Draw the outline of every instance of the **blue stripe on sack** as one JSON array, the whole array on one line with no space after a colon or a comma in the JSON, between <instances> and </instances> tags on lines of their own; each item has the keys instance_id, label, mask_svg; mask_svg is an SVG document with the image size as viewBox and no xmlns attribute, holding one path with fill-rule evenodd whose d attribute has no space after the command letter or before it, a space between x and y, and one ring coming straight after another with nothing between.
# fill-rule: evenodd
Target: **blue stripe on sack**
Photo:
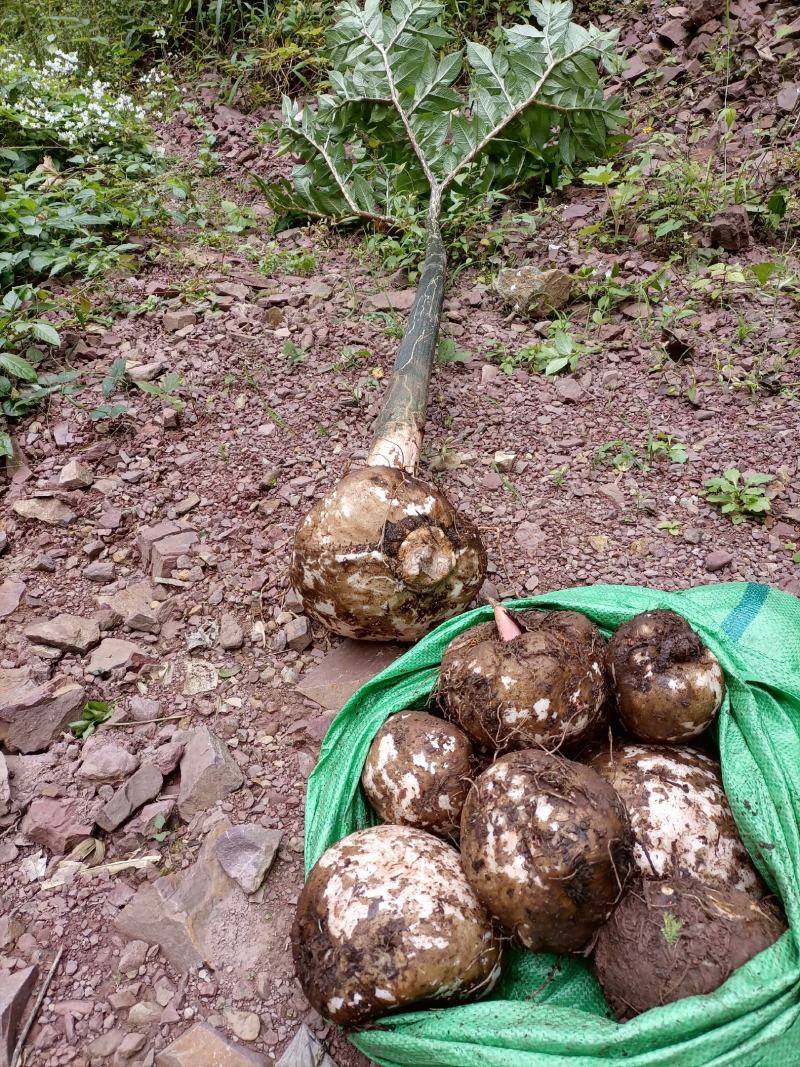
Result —
<instances>
[{"instance_id":1,"label":"blue stripe on sack","mask_svg":"<svg viewBox=\"0 0 800 1067\"><path fill-rule=\"evenodd\" d=\"M770 589L768 585L757 583L748 583L740 601L730 613L722 624L722 628L731 639L738 641L759 613L769 595Z\"/></svg>"}]
</instances>

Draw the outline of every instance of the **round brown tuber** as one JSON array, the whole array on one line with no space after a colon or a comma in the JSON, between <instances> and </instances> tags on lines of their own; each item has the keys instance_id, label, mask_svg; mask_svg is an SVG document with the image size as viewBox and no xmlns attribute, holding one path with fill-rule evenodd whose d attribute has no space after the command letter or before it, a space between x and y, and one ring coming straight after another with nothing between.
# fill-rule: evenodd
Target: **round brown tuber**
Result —
<instances>
[{"instance_id":1,"label":"round brown tuber","mask_svg":"<svg viewBox=\"0 0 800 1067\"><path fill-rule=\"evenodd\" d=\"M608 783L590 768L538 750L520 750L500 758L474 782L462 812L461 837L462 864L468 880L480 899L520 945L537 951L572 952L583 950L620 897L632 868L630 824L623 803Z\"/></svg>"},{"instance_id":2,"label":"round brown tuber","mask_svg":"<svg viewBox=\"0 0 800 1067\"><path fill-rule=\"evenodd\" d=\"M458 830L461 812L470 784L473 756L472 745L465 733L452 724L423 712L403 711L389 717L375 736L366 759L361 779L364 793L383 822L410 825L447 837Z\"/></svg>"},{"instance_id":3,"label":"round brown tuber","mask_svg":"<svg viewBox=\"0 0 800 1067\"><path fill-rule=\"evenodd\" d=\"M370 640L416 641L438 623L463 610L481 587L486 569L486 553L475 526L452 506L437 486L389 466L369 466L346 475L306 515L297 530L290 574L292 584L303 600L305 612L341 636Z\"/></svg>"},{"instance_id":4,"label":"round brown tuber","mask_svg":"<svg viewBox=\"0 0 800 1067\"><path fill-rule=\"evenodd\" d=\"M698 735L711 724L721 705L725 687L723 671L716 658L682 617L669 610L655 610L638 615L621 626L610 639L607 650L608 661L615 690L620 719L629 732L643 741L680 741Z\"/></svg>"},{"instance_id":5,"label":"round brown tuber","mask_svg":"<svg viewBox=\"0 0 800 1067\"><path fill-rule=\"evenodd\" d=\"M784 921L767 905L737 891L711 888L694 879L647 881L629 892L598 935L593 954L593 969L612 1010L620 1021L626 1021L643 1012L685 997L712 993L737 969L775 942L786 929Z\"/></svg>"},{"instance_id":6,"label":"round brown tuber","mask_svg":"<svg viewBox=\"0 0 800 1067\"><path fill-rule=\"evenodd\" d=\"M598 630L585 616L572 611L531 612L516 617L525 632L504 641L493 621L478 625L457 636L448 646L442 658L439 689L447 717L462 727L480 746L501 751L532 746L555 748L564 742L577 743L588 739L604 721L607 690L604 669L604 642Z\"/></svg>"},{"instance_id":7,"label":"round brown tuber","mask_svg":"<svg viewBox=\"0 0 800 1067\"><path fill-rule=\"evenodd\" d=\"M308 1000L320 1014L340 1025L353 1026L416 1003L450 1003L486 994L499 977L501 950L489 917L465 879L456 849L441 840L415 828L384 825L355 832L328 849L313 869L301 893L292 930L292 945L296 974Z\"/></svg>"},{"instance_id":8,"label":"round brown tuber","mask_svg":"<svg viewBox=\"0 0 800 1067\"><path fill-rule=\"evenodd\" d=\"M722 889L731 888L759 897L763 891L762 884L740 839L723 786L719 763L699 751L681 746L653 746L616 742L592 755L587 761L616 791L627 808L635 838L634 860L643 878L693 878Z\"/></svg>"}]
</instances>

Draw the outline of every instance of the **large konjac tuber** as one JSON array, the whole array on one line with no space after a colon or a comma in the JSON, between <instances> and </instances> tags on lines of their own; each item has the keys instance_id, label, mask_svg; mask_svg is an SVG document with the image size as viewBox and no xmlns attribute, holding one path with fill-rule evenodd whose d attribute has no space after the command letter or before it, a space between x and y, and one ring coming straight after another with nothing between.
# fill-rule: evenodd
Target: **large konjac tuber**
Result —
<instances>
[{"instance_id":1,"label":"large konjac tuber","mask_svg":"<svg viewBox=\"0 0 800 1067\"><path fill-rule=\"evenodd\" d=\"M329 72L327 89L312 107L284 99L282 149L303 159L291 178L264 188L271 206L284 215L348 223L368 221L398 232L410 227L426 212L426 253L420 280L365 468L349 474L315 505L298 530L290 576L308 614L338 634L364 639L412 641L467 606L482 584L487 558L475 527L456 511L439 489L417 475L431 370L434 361L446 276L446 252L441 220L450 212L452 229L457 229L457 204L482 201L552 175L561 163L596 157L606 151L608 135L623 123L617 100L604 95L597 64L610 61L617 35L571 23L572 3L531 0L530 11L537 23L509 27L496 50L468 42L466 52L446 50L452 36L437 23L443 6L431 0L394 0L386 13L376 3L345 0L329 35L329 51L337 68Z\"/></svg>"},{"instance_id":2,"label":"large konjac tuber","mask_svg":"<svg viewBox=\"0 0 800 1067\"><path fill-rule=\"evenodd\" d=\"M499 977L501 949L487 914L465 879L456 850L441 840L413 827L385 825L355 832L329 848L314 867L301 893L291 937L297 976L310 1003L325 1017L343 1025L357 1025L416 1003L451 1003L488 993Z\"/></svg>"}]
</instances>

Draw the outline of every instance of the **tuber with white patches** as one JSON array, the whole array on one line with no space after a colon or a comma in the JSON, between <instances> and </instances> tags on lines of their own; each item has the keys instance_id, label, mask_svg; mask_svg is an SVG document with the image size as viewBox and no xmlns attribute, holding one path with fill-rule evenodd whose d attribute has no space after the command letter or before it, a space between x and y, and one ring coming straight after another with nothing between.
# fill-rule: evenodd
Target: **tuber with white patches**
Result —
<instances>
[{"instance_id":1,"label":"tuber with white patches","mask_svg":"<svg viewBox=\"0 0 800 1067\"><path fill-rule=\"evenodd\" d=\"M607 648L608 662L620 719L627 731L642 741L667 742L686 740L702 733L716 717L724 697L725 683L722 668L713 653L703 645L698 635L681 616L671 610L654 610L637 616L620 626L610 640Z\"/></svg>"},{"instance_id":2,"label":"tuber with white patches","mask_svg":"<svg viewBox=\"0 0 800 1067\"><path fill-rule=\"evenodd\" d=\"M598 935L593 952L593 970L616 1017L622 1023L650 1009L690 996L709 994L718 988L732 973L775 942L787 929L778 909L765 902L758 902L738 890L714 888L692 879L648 881L630 891ZM760 978L756 970L752 980L757 985Z\"/></svg>"},{"instance_id":3,"label":"tuber with white patches","mask_svg":"<svg viewBox=\"0 0 800 1067\"><path fill-rule=\"evenodd\" d=\"M462 807L470 787L473 764L473 747L465 733L456 726L424 712L402 711L389 717L375 736L364 765L361 782L369 802L384 822L414 826L442 836L452 836L458 831Z\"/></svg>"},{"instance_id":4,"label":"tuber with white patches","mask_svg":"<svg viewBox=\"0 0 800 1067\"><path fill-rule=\"evenodd\" d=\"M632 836L626 808L611 786L589 767L538 750L522 750L503 756L477 778L463 808L461 830L462 863L467 879L481 900L518 944L535 951L581 952L622 895L632 867Z\"/></svg>"},{"instance_id":5,"label":"tuber with white patches","mask_svg":"<svg viewBox=\"0 0 800 1067\"><path fill-rule=\"evenodd\" d=\"M446 1005L489 993L500 974L501 948L488 914L465 879L456 850L443 841L414 827L383 825L355 832L329 848L313 869L300 895L291 938L296 973L307 999L321 1015L340 1025L359 1026L385 1014L419 1004Z\"/></svg>"},{"instance_id":6,"label":"tuber with white patches","mask_svg":"<svg viewBox=\"0 0 800 1067\"><path fill-rule=\"evenodd\" d=\"M599 631L584 615L569 611L541 612L533 611L512 617L502 608L499 621L481 624L462 633L451 642L443 654L439 684L439 697L447 717L460 726L482 747L500 751L533 746L555 749L564 744L579 744L594 736L605 721L606 687L604 641Z\"/></svg>"},{"instance_id":7,"label":"tuber with white patches","mask_svg":"<svg viewBox=\"0 0 800 1067\"><path fill-rule=\"evenodd\" d=\"M740 839L724 789L719 762L700 752L684 746L661 746L613 742L587 757L586 762L613 787L626 805L635 837L634 858L640 876L646 879L679 878L696 878L708 885L745 892L755 897L763 895L764 887Z\"/></svg>"}]
</instances>

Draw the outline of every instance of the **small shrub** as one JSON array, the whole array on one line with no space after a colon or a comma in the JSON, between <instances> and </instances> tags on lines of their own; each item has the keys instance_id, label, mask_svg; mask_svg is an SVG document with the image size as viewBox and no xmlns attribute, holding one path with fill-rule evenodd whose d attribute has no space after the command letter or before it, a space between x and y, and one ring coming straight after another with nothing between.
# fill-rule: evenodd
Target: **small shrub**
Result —
<instances>
[{"instance_id":1,"label":"small shrub","mask_svg":"<svg viewBox=\"0 0 800 1067\"><path fill-rule=\"evenodd\" d=\"M765 487L774 480L774 475L758 472L741 473L737 468L729 468L722 476L709 478L704 483L703 495L708 502L717 506L723 514L728 515L735 526L741 524L749 517L761 518L771 510L771 500Z\"/></svg>"}]
</instances>

